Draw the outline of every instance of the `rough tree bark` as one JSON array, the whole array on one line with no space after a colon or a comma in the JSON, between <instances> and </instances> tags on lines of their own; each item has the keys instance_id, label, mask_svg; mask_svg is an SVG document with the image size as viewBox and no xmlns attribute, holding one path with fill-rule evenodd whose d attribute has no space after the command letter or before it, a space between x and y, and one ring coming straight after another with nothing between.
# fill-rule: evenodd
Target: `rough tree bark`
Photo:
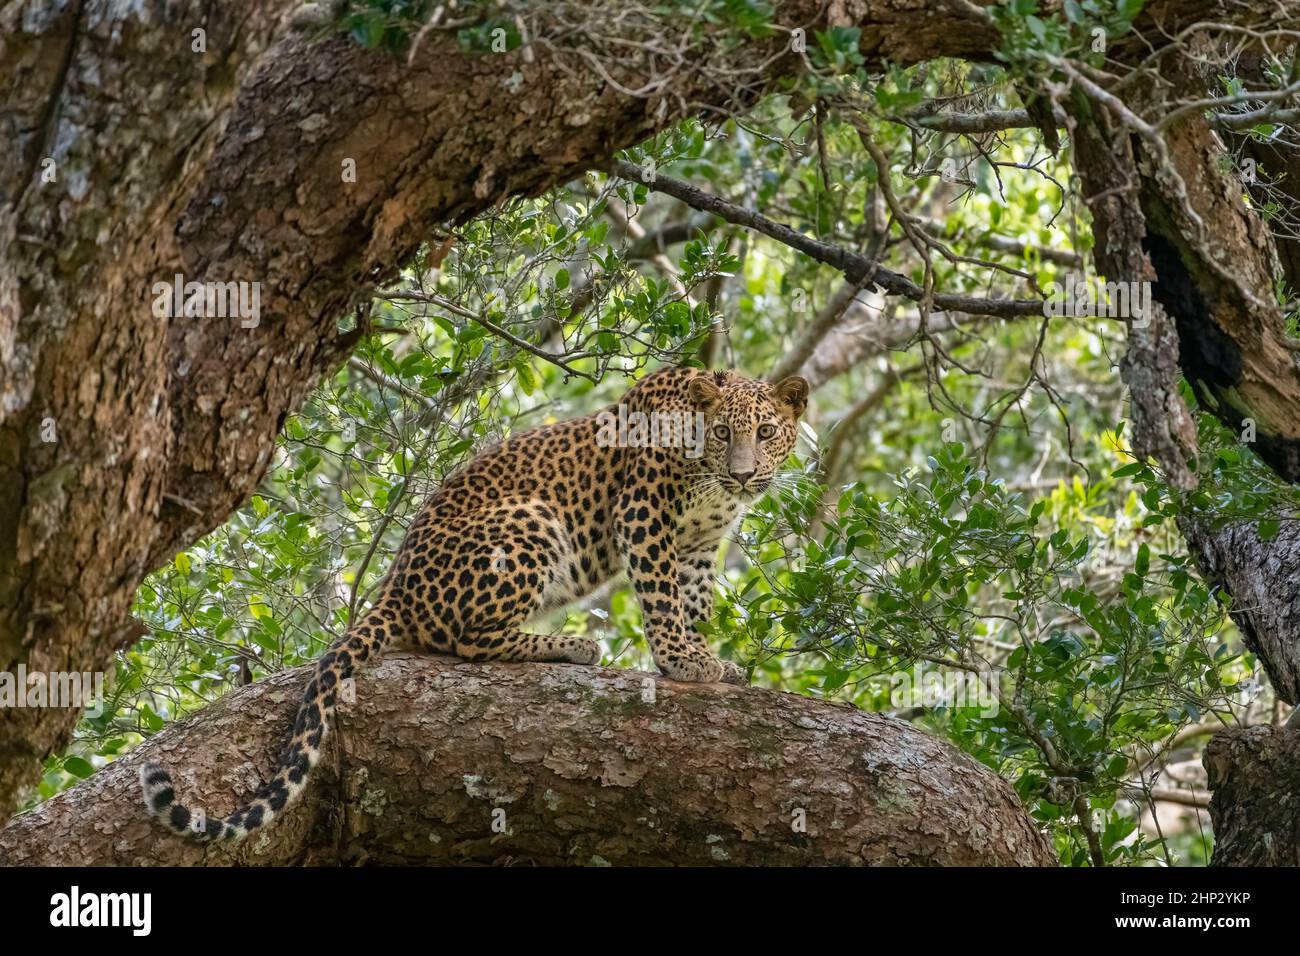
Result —
<instances>
[{"instance_id":1,"label":"rough tree bark","mask_svg":"<svg viewBox=\"0 0 1300 956\"><path fill-rule=\"evenodd\" d=\"M1223 866L1300 866L1300 731L1294 728L1257 726L1240 730L1223 731L1211 738L1203 758L1213 795L1210 808L1215 838L1213 864Z\"/></svg>"},{"instance_id":2,"label":"rough tree bark","mask_svg":"<svg viewBox=\"0 0 1300 956\"><path fill-rule=\"evenodd\" d=\"M139 797L137 769L146 757L169 764L183 798L225 813L269 774L309 669L300 667L230 693L199 715L174 725L86 781L16 818L0 834L0 863L123 865L449 864L636 865L1055 865L1055 855L1007 783L971 758L903 721L793 695L726 685L686 685L631 671L558 665L469 664L441 657L394 654L357 679L356 703L343 705L331 756L321 762L301 803L245 845L202 847L175 838L149 819Z\"/></svg>"}]
</instances>

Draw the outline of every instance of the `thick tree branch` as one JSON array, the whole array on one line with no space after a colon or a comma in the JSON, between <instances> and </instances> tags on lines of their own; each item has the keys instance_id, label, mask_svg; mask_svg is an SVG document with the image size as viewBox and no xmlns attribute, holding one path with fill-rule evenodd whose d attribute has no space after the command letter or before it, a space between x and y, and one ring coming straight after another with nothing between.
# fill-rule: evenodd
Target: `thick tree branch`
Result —
<instances>
[{"instance_id":1,"label":"thick tree branch","mask_svg":"<svg viewBox=\"0 0 1300 956\"><path fill-rule=\"evenodd\" d=\"M917 112L901 118L924 128L940 132L964 134L976 134L994 132L1017 128L1034 128L1037 124L1025 109L1007 109L970 113L954 111L938 112Z\"/></svg>"},{"instance_id":2,"label":"thick tree branch","mask_svg":"<svg viewBox=\"0 0 1300 956\"><path fill-rule=\"evenodd\" d=\"M1179 524L1204 576L1220 585L1232 596L1232 614L1247 646L1258 654L1278 698L1290 704L1300 703L1300 597L1295 586L1300 580L1300 523L1287 522L1270 541L1261 539L1255 522L1234 522L1216 527L1206 520L1185 518Z\"/></svg>"},{"instance_id":3,"label":"thick tree branch","mask_svg":"<svg viewBox=\"0 0 1300 956\"><path fill-rule=\"evenodd\" d=\"M855 366L888 352L906 349L917 341L923 331L918 310L910 309L901 318L888 306L874 314L864 306L853 311L858 318L848 317L819 344L812 355L801 367L800 372L815 389ZM924 330L931 334L948 333L971 333L995 321L987 316L968 316L953 312L930 316Z\"/></svg>"},{"instance_id":4,"label":"thick tree branch","mask_svg":"<svg viewBox=\"0 0 1300 956\"><path fill-rule=\"evenodd\" d=\"M901 720L788 694L724 685L687 685L628 670L551 665L469 664L442 657L392 655L357 679L355 703L342 706L334 753L317 768L306 797L272 827L244 845L203 847L177 839L150 820L139 799L137 773L145 758L168 763L184 797L218 814L248 795L270 769L308 671L300 668L232 692L207 710L168 729L86 781L12 821L0 834L0 863L106 865L452 864L456 863L784 865L807 864L1053 865L1056 857L1007 783L969 757Z\"/></svg>"},{"instance_id":5,"label":"thick tree branch","mask_svg":"<svg viewBox=\"0 0 1300 956\"><path fill-rule=\"evenodd\" d=\"M1220 866L1300 866L1300 734L1297 728L1259 726L1223 731L1210 739L1203 757L1212 796L1209 808L1215 837L1212 864Z\"/></svg>"}]
</instances>

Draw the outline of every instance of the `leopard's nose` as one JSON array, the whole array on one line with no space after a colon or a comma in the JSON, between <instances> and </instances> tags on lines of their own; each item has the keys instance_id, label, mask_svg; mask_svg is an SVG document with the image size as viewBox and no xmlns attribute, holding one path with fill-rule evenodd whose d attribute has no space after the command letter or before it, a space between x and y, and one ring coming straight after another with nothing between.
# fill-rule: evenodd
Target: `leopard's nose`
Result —
<instances>
[{"instance_id":1,"label":"leopard's nose","mask_svg":"<svg viewBox=\"0 0 1300 956\"><path fill-rule=\"evenodd\" d=\"M730 476L743 487L749 479L753 477L755 473L754 469L742 472L736 471L730 471Z\"/></svg>"}]
</instances>

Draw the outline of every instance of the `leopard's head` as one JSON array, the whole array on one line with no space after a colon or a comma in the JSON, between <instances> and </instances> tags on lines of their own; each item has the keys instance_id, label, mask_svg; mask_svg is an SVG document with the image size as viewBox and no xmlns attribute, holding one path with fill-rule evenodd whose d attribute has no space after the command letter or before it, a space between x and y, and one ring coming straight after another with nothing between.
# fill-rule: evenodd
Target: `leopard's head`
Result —
<instances>
[{"instance_id":1,"label":"leopard's head","mask_svg":"<svg viewBox=\"0 0 1300 956\"><path fill-rule=\"evenodd\" d=\"M799 376L790 376L775 384L753 380L731 372L706 372L692 379L688 388L689 400L704 417L704 449L696 470L716 481L724 493L733 499L749 502L761 495L771 485L774 475L794 449L798 420L806 408L809 389L807 381Z\"/></svg>"}]
</instances>

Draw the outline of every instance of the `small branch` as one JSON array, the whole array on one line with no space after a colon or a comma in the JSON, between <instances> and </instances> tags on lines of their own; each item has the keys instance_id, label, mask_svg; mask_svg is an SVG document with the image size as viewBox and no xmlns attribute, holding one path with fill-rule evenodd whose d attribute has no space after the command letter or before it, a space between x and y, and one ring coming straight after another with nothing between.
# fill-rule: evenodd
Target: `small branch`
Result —
<instances>
[{"instance_id":1,"label":"small branch","mask_svg":"<svg viewBox=\"0 0 1300 956\"><path fill-rule=\"evenodd\" d=\"M887 292L919 302L925 298L925 290L909 279L873 263L870 258L841 247L822 242L772 220L755 211L734 204L699 189L686 182L658 173L647 187L674 197L692 207L718 216L728 222L756 231L842 272L851 282L865 286L873 284ZM963 295L935 294L931 298L935 309L1006 318L1043 314L1042 300L995 299ZM614 174L631 182L642 183L642 169L629 162L615 159L609 167Z\"/></svg>"},{"instance_id":2,"label":"small branch","mask_svg":"<svg viewBox=\"0 0 1300 956\"><path fill-rule=\"evenodd\" d=\"M1300 121L1300 109L1280 109L1275 105L1267 105L1251 111L1236 113L1219 113L1214 115L1213 122L1217 128L1238 131L1247 130L1262 123L1268 123L1282 125L1294 125Z\"/></svg>"},{"instance_id":3,"label":"small branch","mask_svg":"<svg viewBox=\"0 0 1300 956\"><path fill-rule=\"evenodd\" d=\"M802 331L793 346L785 352L767 374L767 380L775 382L798 372L813 354L820 343L842 319L862 289L861 285L846 280L836 290L831 299Z\"/></svg>"},{"instance_id":4,"label":"small branch","mask_svg":"<svg viewBox=\"0 0 1300 956\"><path fill-rule=\"evenodd\" d=\"M697 214L688 218L665 223L653 231L649 231L628 245L625 255L628 261L637 261L650 260L657 254L665 252L668 247L685 242L697 236L708 232L714 217Z\"/></svg>"},{"instance_id":5,"label":"small branch","mask_svg":"<svg viewBox=\"0 0 1300 956\"><path fill-rule=\"evenodd\" d=\"M1208 809L1210 805L1210 797L1199 793L1168 788L1152 787L1150 791L1150 797L1154 800L1200 809Z\"/></svg>"},{"instance_id":6,"label":"small branch","mask_svg":"<svg viewBox=\"0 0 1300 956\"><path fill-rule=\"evenodd\" d=\"M1095 867L1102 868L1106 866L1105 856L1101 845L1100 838L1096 831L1096 825L1087 796L1080 793L1075 799L1073 807L1088 844L1091 861Z\"/></svg>"},{"instance_id":7,"label":"small branch","mask_svg":"<svg viewBox=\"0 0 1300 956\"><path fill-rule=\"evenodd\" d=\"M354 355L348 359L348 367L352 370L357 372L383 389L395 391L417 403L427 410L434 408L436 404L430 397L401 381L393 378L374 368L368 363Z\"/></svg>"},{"instance_id":8,"label":"small branch","mask_svg":"<svg viewBox=\"0 0 1300 956\"><path fill-rule=\"evenodd\" d=\"M845 453L848 438L853 434L858 420L883 403L890 393L902 380L925 370L925 363L919 363L900 371L890 368L876 386L847 410L836 423L822 461L822 477L824 485L832 485Z\"/></svg>"},{"instance_id":9,"label":"small branch","mask_svg":"<svg viewBox=\"0 0 1300 956\"><path fill-rule=\"evenodd\" d=\"M993 251L1027 259L1032 254L1036 254L1043 260L1078 269L1083 268L1083 258L1074 252L1043 246L1031 246L1009 237L989 232L967 237L975 244ZM944 227L942 223L928 219L920 219L919 224L927 233L937 238L944 238Z\"/></svg>"},{"instance_id":10,"label":"small branch","mask_svg":"<svg viewBox=\"0 0 1300 956\"><path fill-rule=\"evenodd\" d=\"M514 334L486 318L439 296L414 290L401 290L397 292L374 296L385 301L415 301L435 305L461 317L475 322L500 338L564 370L569 376L582 378L595 383L596 379L590 374L573 368L568 362L589 357L585 352L574 355L558 355L541 348Z\"/></svg>"},{"instance_id":11,"label":"small branch","mask_svg":"<svg viewBox=\"0 0 1300 956\"><path fill-rule=\"evenodd\" d=\"M989 133L1018 128L1036 128L1037 124L1023 108L976 113L942 112L930 114L913 114L899 118L900 122L917 125L929 130L946 133L967 134Z\"/></svg>"}]
</instances>

